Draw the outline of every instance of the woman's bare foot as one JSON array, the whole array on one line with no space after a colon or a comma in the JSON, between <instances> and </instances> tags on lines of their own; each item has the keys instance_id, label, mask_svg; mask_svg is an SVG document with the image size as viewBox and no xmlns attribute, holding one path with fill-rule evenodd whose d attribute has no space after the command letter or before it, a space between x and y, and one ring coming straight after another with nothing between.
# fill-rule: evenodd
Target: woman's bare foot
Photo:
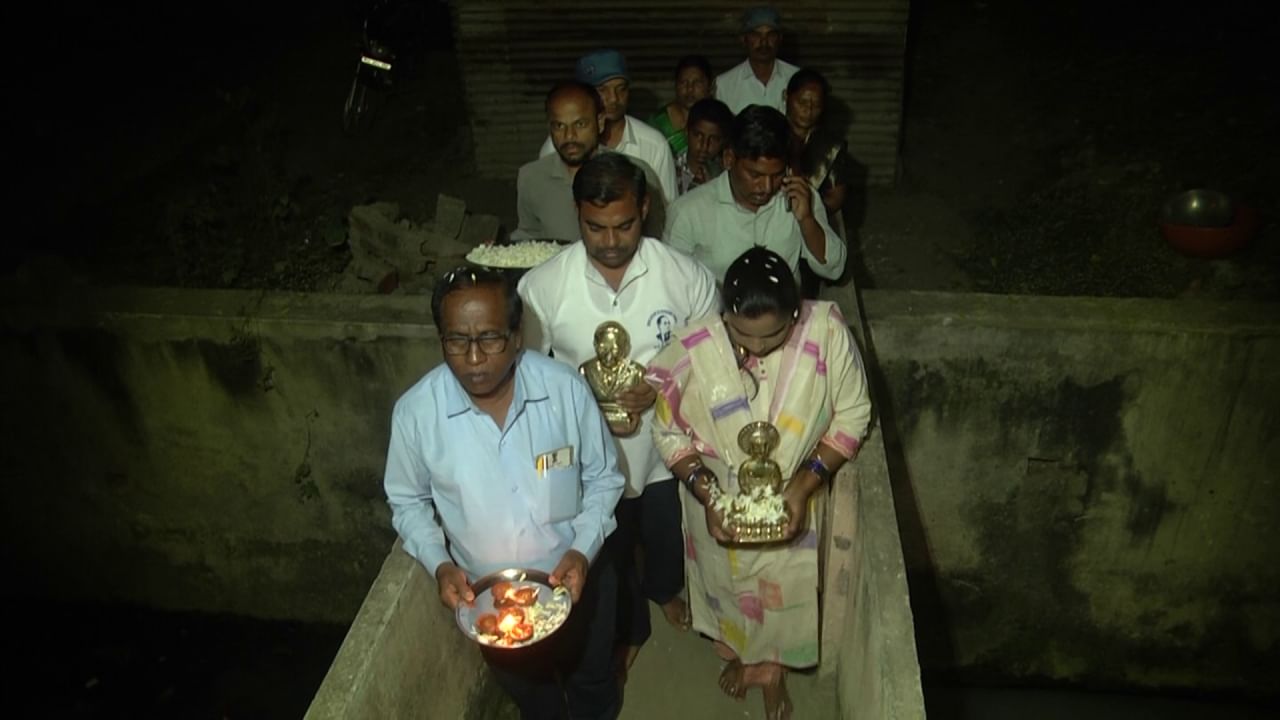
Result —
<instances>
[{"instance_id":1,"label":"woman's bare foot","mask_svg":"<svg viewBox=\"0 0 1280 720\"><path fill-rule=\"evenodd\" d=\"M740 660L734 659L726 664L721 673L719 680L719 684L723 692L730 697L740 701L744 698L748 687L744 677L745 669Z\"/></svg>"},{"instance_id":2,"label":"woman's bare foot","mask_svg":"<svg viewBox=\"0 0 1280 720\"><path fill-rule=\"evenodd\" d=\"M688 605L681 597L677 596L661 606L667 621L674 627L682 631L688 631L691 626L691 619Z\"/></svg>"},{"instance_id":3,"label":"woman's bare foot","mask_svg":"<svg viewBox=\"0 0 1280 720\"><path fill-rule=\"evenodd\" d=\"M725 661L735 661L738 659L736 653L726 644L720 641L713 641L713 647L718 657Z\"/></svg>"},{"instance_id":4,"label":"woman's bare foot","mask_svg":"<svg viewBox=\"0 0 1280 720\"><path fill-rule=\"evenodd\" d=\"M782 666L775 663L762 662L744 665L744 680L749 687L764 687L770 684L776 684L778 676L782 671Z\"/></svg>"}]
</instances>

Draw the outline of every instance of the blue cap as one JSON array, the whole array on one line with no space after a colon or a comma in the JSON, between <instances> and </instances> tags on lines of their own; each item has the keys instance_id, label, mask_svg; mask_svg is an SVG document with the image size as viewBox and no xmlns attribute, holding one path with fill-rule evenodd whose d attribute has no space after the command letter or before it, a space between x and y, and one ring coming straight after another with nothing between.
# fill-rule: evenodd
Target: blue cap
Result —
<instances>
[{"instance_id":1,"label":"blue cap","mask_svg":"<svg viewBox=\"0 0 1280 720\"><path fill-rule=\"evenodd\" d=\"M781 29L780 16L777 10L770 6L759 6L746 9L742 19L742 33L748 33L763 25L777 30Z\"/></svg>"},{"instance_id":2,"label":"blue cap","mask_svg":"<svg viewBox=\"0 0 1280 720\"><path fill-rule=\"evenodd\" d=\"M586 54L578 59L575 72L575 78L579 81L594 86L598 86L612 79L620 77L630 82L630 78L624 56L616 50L610 49L602 49Z\"/></svg>"}]
</instances>

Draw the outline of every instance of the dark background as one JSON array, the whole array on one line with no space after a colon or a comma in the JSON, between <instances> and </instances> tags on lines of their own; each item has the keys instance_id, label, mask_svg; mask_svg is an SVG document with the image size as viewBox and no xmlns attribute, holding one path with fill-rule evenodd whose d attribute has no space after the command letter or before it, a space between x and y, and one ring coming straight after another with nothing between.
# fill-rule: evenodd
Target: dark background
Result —
<instances>
[{"instance_id":1,"label":"dark background","mask_svg":"<svg viewBox=\"0 0 1280 720\"><path fill-rule=\"evenodd\" d=\"M469 169L470 133L444 4L425 1L420 51L370 133L352 138L341 134L340 113L356 61L362 4L354 2L236 2L14 5L4 10L12 57L5 81L11 187L15 187L2 268L51 284L73 276L106 283L323 290L350 257L340 242L348 208L373 199L397 200L409 217L429 218L437 191L463 196L474 210L513 217L512 182L478 178ZM862 236L889 238L883 245L862 244L866 286L1013 292L1276 300L1280 298L1276 202L1280 192L1276 61L1277 11L1271 3L1069 2L915 0L907 50L902 173L898 189L869 192L868 204L896 209ZM28 702L54 716L258 717L299 715L342 637L342 630L148 612L139 609L66 607L23 598L8 603L23 629L10 636L27 670ZM1252 247L1229 261L1188 260L1170 252L1154 231L1154 210L1168 193L1192 187L1216 187L1258 207L1264 223ZM933 235L897 231L909 221L936 229Z\"/></svg>"},{"instance_id":2,"label":"dark background","mask_svg":"<svg viewBox=\"0 0 1280 720\"><path fill-rule=\"evenodd\" d=\"M1276 10L1265 2L1168 3L1080 1L916 0L909 29L900 184L895 192L869 194L867 234L889 240L863 243L863 286L1044 294L1275 299L1280 293L1274 199L1280 191L1273 128L1280 127L1275 70ZM481 179L471 172L471 141L445 4L423 0L418 49L392 93L383 95L375 128L356 138L342 136L339 117L355 63L363 3L324 1L312 3L128 4L124 7L69 5L9 9L18 52L9 90L20 222L6 242L6 264L52 252L68 261L51 272L87 274L104 281L167 285L325 290L350 257L340 245L348 208L373 199L397 201L414 221L429 220L440 190L465 198L473 210L515 219L511 179ZM1252 247L1226 262L1190 260L1171 252L1155 232L1155 212L1170 193L1194 187L1216 188L1260 209L1264 223ZM910 232L912 223L932 229L924 238ZM643 117L656 108L634 106L631 114Z\"/></svg>"}]
</instances>

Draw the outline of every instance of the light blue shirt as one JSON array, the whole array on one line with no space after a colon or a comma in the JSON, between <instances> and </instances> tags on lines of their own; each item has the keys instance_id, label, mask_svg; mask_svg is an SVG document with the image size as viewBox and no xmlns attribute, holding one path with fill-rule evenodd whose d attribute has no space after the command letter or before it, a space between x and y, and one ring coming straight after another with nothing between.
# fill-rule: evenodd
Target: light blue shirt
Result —
<instances>
[{"instance_id":1,"label":"light blue shirt","mask_svg":"<svg viewBox=\"0 0 1280 720\"><path fill-rule=\"evenodd\" d=\"M475 406L446 364L433 369L396 401L384 481L394 525L406 549L433 575L440 564L452 560L473 579L511 566L551 572L567 550L575 549L592 561L616 524L613 515L625 481L618 469L615 445L588 385L572 367L535 353L522 352L516 365L514 398L503 428ZM571 458L560 467L537 469L537 458L571 447Z\"/></svg>"}]
</instances>

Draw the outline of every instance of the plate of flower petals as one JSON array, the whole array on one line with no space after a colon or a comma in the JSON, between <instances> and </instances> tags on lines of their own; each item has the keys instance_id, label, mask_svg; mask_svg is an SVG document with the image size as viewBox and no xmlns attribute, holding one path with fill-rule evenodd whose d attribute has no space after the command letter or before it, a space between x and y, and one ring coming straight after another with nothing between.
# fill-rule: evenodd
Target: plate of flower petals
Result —
<instances>
[{"instance_id":1,"label":"plate of flower petals","mask_svg":"<svg viewBox=\"0 0 1280 720\"><path fill-rule=\"evenodd\" d=\"M466 256L467 261L481 266L498 269L529 269L537 266L553 257L564 249L564 245L550 241L526 241L503 245L483 245L475 247Z\"/></svg>"}]
</instances>

